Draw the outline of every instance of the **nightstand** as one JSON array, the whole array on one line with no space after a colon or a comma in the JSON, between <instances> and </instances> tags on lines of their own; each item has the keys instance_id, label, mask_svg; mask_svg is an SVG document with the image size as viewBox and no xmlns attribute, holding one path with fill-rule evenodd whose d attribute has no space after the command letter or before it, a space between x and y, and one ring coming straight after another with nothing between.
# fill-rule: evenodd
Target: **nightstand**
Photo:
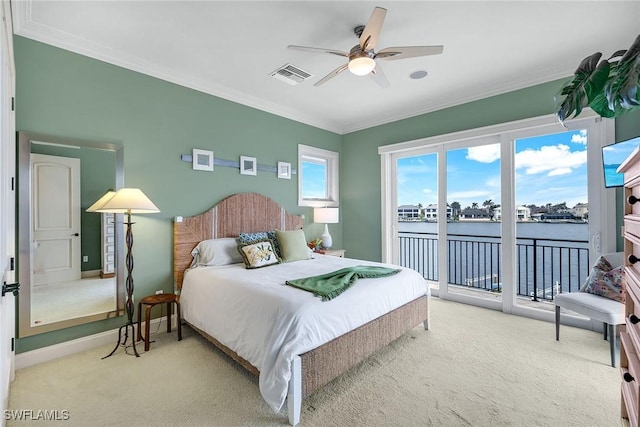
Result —
<instances>
[{"instance_id":1,"label":"nightstand","mask_svg":"<svg viewBox=\"0 0 640 427\"><path fill-rule=\"evenodd\" d=\"M344 257L345 253L345 249L321 249L315 252L329 256Z\"/></svg>"},{"instance_id":2,"label":"nightstand","mask_svg":"<svg viewBox=\"0 0 640 427\"><path fill-rule=\"evenodd\" d=\"M182 340L181 317L179 296L172 294L157 294L155 295L145 296L138 302L137 331L137 337L136 342L144 339L145 345L145 351L149 351L150 341L150 314L153 307L158 304L166 304L167 308L166 320L167 324L167 332L171 333L171 320L172 304L176 304L176 311L178 335L178 341ZM146 308L145 319L145 333L143 338L142 334L141 327L142 308L143 304Z\"/></svg>"}]
</instances>

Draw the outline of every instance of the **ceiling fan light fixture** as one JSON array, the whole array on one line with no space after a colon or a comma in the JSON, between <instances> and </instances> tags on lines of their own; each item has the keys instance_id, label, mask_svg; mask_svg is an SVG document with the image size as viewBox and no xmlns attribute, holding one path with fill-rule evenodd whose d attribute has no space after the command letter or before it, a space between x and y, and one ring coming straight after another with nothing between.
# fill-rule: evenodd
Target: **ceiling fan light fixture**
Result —
<instances>
[{"instance_id":1,"label":"ceiling fan light fixture","mask_svg":"<svg viewBox=\"0 0 640 427\"><path fill-rule=\"evenodd\" d=\"M359 76L363 76L369 74L374 69L376 65L375 61L371 58L367 56L361 56L353 59L349 61L348 65L348 69L354 74Z\"/></svg>"}]
</instances>

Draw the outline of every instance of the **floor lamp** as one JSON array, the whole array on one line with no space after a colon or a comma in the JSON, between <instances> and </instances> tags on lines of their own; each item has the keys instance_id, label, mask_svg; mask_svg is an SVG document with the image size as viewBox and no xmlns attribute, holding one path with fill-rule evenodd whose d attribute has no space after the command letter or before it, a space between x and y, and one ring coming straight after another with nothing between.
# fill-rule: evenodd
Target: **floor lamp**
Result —
<instances>
[{"instance_id":1,"label":"floor lamp","mask_svg":"<svg viewBox=\"0 0 640 427\"><path fill-rule=\"evenodd\" d=\"M126 243L127 247L126 260L127 273L126 282L126 291L127 297L125 305L127 317L127 323L119 328L118 342L112 352L101 359L104 359L113 355L120 346L125 346L129 335L129 328L131 328L131 339L134 352L136 357L139 357L135 344L135 327L133 321L134 309L133 294L134 290L133 271L133 252L132 254L133 240L131 214L146 213L156 213L160 211L139 188L123 188L115 192L109 191L86 211L104 213L119 213L126 214ZM124 331L124 341L123 338L123 329Z\"/></svg>"}]
</instances>

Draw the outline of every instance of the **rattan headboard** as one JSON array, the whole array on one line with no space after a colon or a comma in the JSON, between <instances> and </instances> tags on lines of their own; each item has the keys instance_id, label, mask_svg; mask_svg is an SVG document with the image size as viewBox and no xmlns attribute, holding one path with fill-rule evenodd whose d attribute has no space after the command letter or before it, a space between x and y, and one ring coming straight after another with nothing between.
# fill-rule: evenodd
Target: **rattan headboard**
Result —
<instances>
[{"instance_id":1,"label":"rattan headboard","mask_svg":"<svg viewBox=\"0 0 640 427\"><path fill-rule=\"evenodd\" d=\"M175 286L176 290L181 290L185 270L190 266L192 260L191 251L200 241L213 238L236 237L242 232L251 232L266 231L278 229L285 230L301 229L303 225L303 216L288 214L283 207L273 200L263 195L255 193L241 193L227 197L207 211L197 216L183 218L182 222L174 222L174 274Z\"/></svg>"}]
</instances>

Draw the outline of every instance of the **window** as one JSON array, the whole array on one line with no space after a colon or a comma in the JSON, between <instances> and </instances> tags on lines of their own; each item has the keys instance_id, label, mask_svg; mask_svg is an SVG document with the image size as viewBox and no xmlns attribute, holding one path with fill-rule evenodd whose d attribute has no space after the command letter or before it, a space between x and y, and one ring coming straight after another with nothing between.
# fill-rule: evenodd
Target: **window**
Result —
<instances>
[{"instance_id":1,"label":"window","mask_svg":"<svg viewBox=\"0 0 640 427\"><path fill-rule=\"evenodd\" d=\"M299 206L311 206L315 207L338 206L338 175L339 167L338 160L340 155L336 152L330 151L314 147L298 144L298 162L299 166L298 177L298 202Z\"/></svg>"}]
</instances>

